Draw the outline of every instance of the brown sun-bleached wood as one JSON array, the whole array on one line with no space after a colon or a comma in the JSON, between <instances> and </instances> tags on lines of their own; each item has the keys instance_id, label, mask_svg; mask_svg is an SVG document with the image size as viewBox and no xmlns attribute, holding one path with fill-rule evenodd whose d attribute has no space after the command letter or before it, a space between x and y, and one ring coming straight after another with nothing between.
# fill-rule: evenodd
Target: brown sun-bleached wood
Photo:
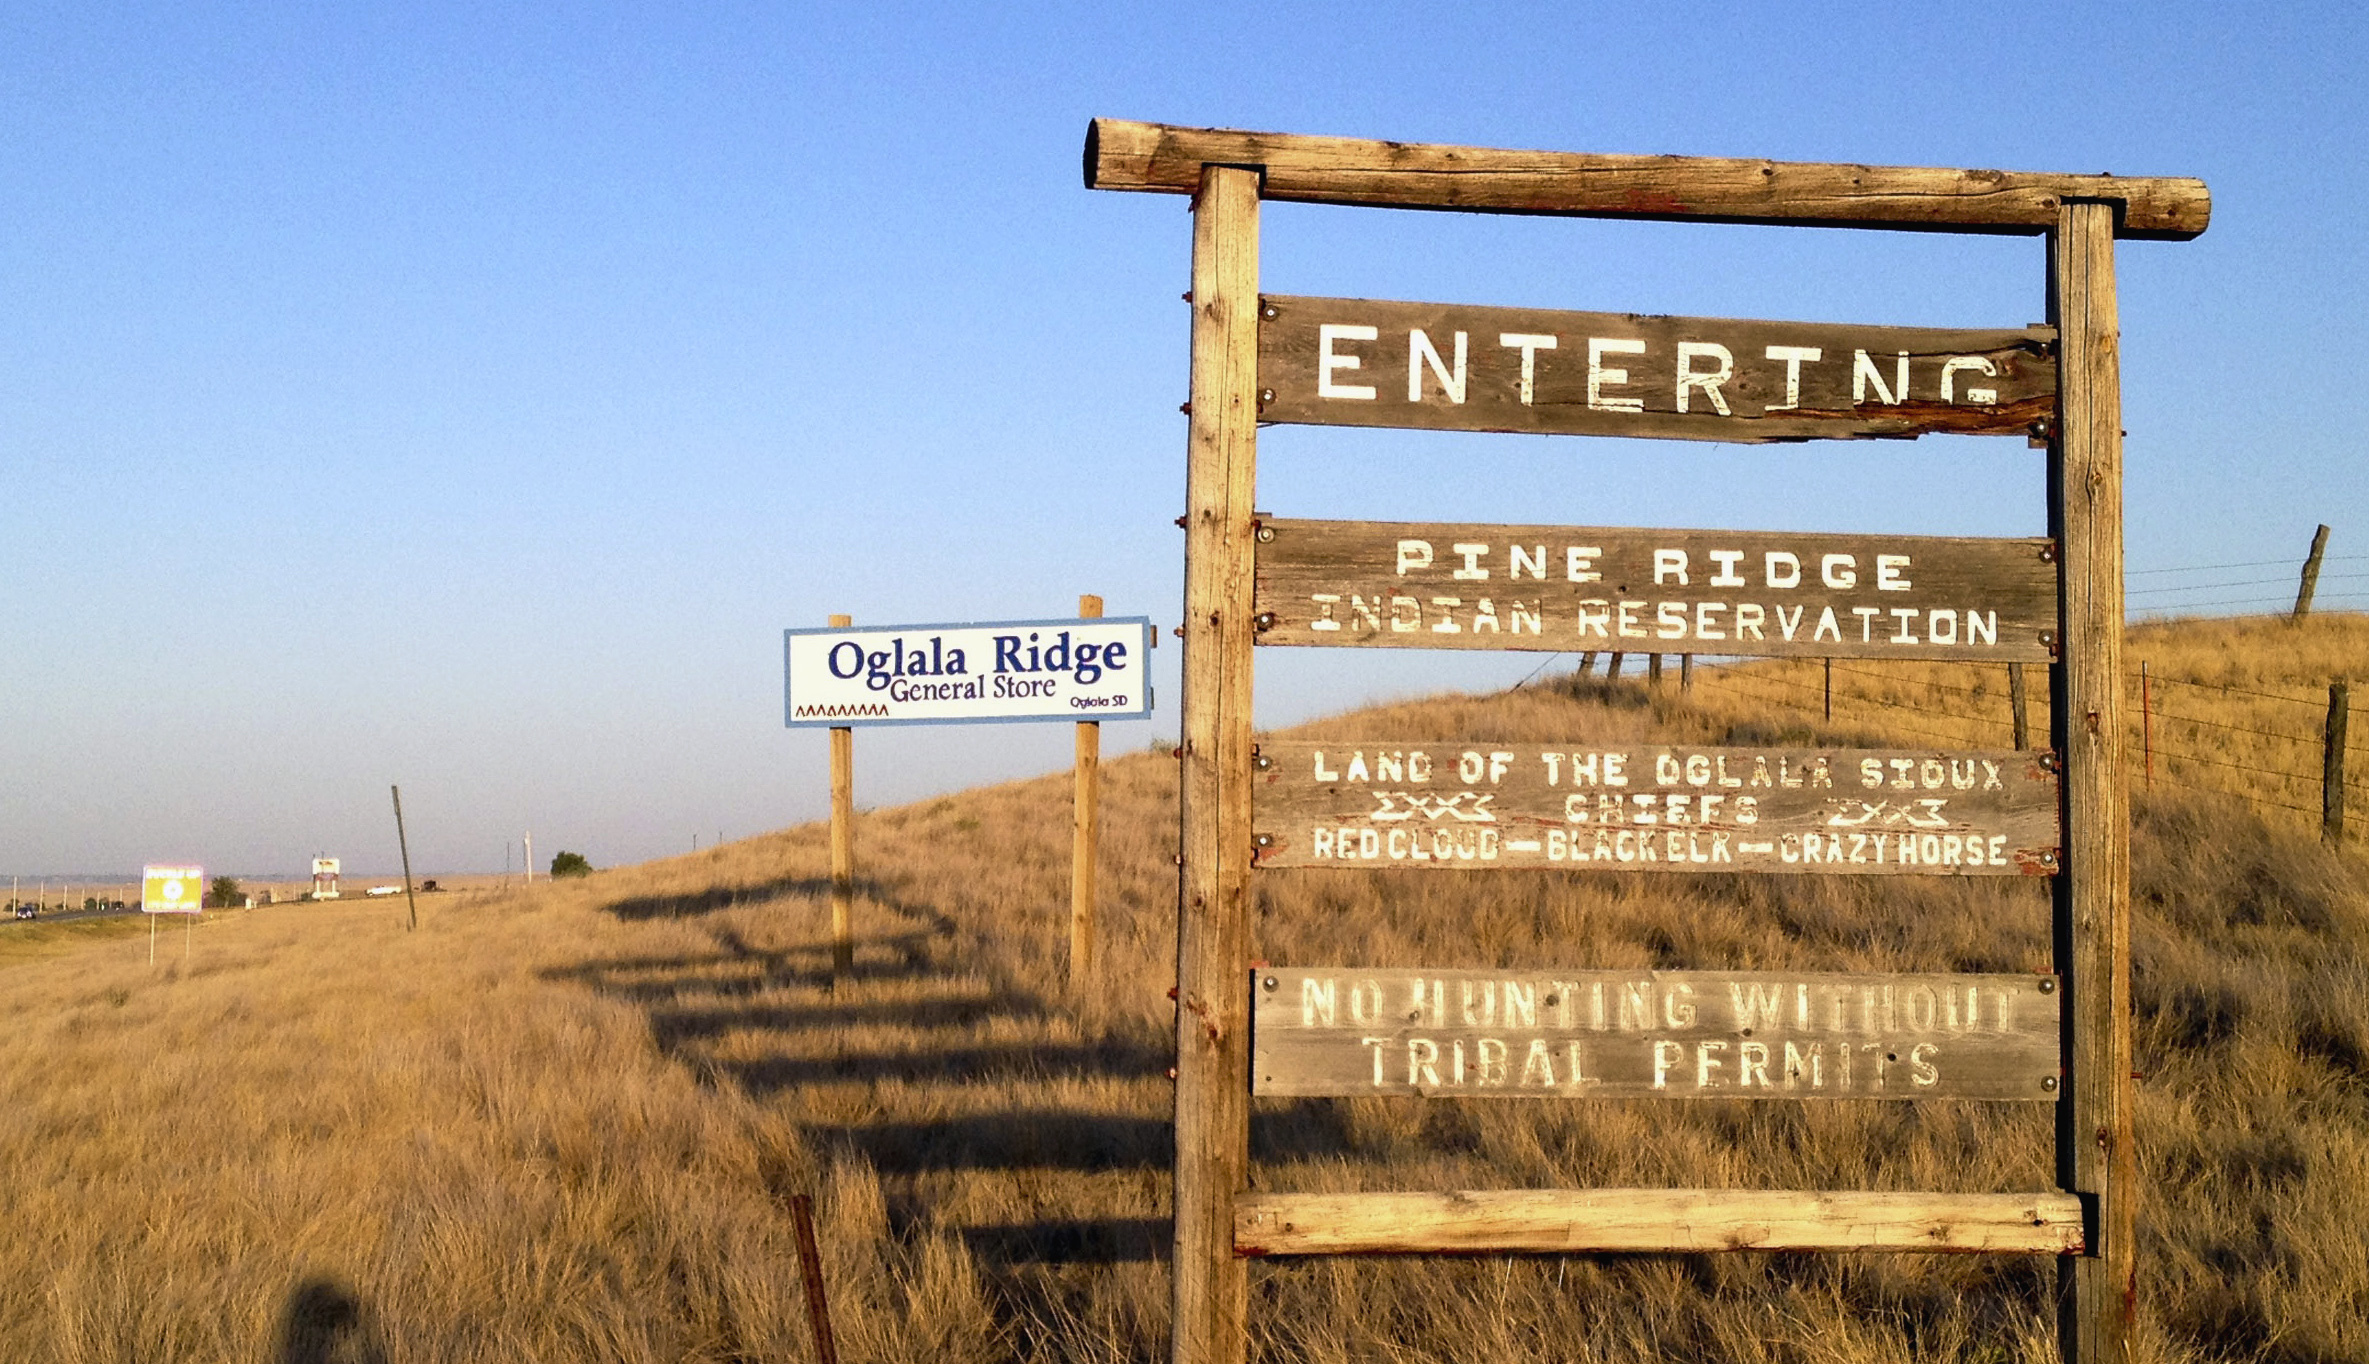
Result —
<instances>
[{"instance_id":1,"label":"brown sun-bleached wood","mask_svg":"<svg viewBox=\"0 0 2369 1364\"><path fill-rule=\"evenodd\" d=\"M1257 406L1258 177L1250 171L1213 165L1199 173L1193 234L1190 414L1188 435L1178 952L1171 1356L1177 1364L1241 1364L1247 1354L1245 1265L1233 1252L1233 1205L1248 1176L1249 1001L1244 990L1252 849L1250 819L1253 539Z\"/></svg>"},{"instance_id":2,"label":"brown sun-bleached wood","mask_svg":"<svg viewBox=\"0 0 2369 1364\"><path fill-rule=\"evenodd\" d=\"M1261 419L1269 423L1636 437L1752 443L1816 439L1910 439L1928 433L2030 436L2055 410L2054 335L2045 327L1978 330L1664 316L1270 294L1261 301ZM1610 351L1590 362L1598 341L1639 349ZM1326 342L1326 327L1358 329ZM1686 346L1714 348L1681 357Z\"/></svg>"},{"instance_id":3,"label":"brown sun-bleached wood","mask_svg":"<svg viewBox=\"0 0 2369 1364\"><path fill-rule=\"evenodd\" d=\"M2203 233L2211 217L2210 191L2197 179L1787 162L1756 159L1544 152L1199 128L1097 117L1090 123L1083 148L1087 188L1192 193L1208 163L1257 169L1269 200L1389 207L1641 219L2038 235L2054 227L2062 204L2075 199L2109 202L2113 232L2130 239L2186 240Z\"/></svg>"},{"instance_id":4,"label":"brown sun-bleached wood","mask_svg":"<svg viewBox=\"0 0 2369 1364\"><path fill-rule=\"evenodd\" d=\"M2058 625L2054 547L2048 540L1457 523L1329 521L1265 518L1257 546L1258 645L1564 651L1593 646L1748 656L2048 661ZM1933 611L1949 612L1949 639L1938 643ZM1893 611L1914 607L1909 630ZM1789 587L1785 583L1787 560L1799 571ZM1985 631L1961 618L1980 612ZM1877 609L1872 619L1855 615L1853 607Z\"/></svg>"},{"instance_id":5,"label":"brown sun-bleached wood","mask_svg":"<svg viewBox=\"0 0 2369 1364\"><path fill-rule=\"evenodd\" d=\"M2027 751L1690 747L1664 744L1434 743L1353 736L1339 741L1266 740L1254 760L1253 830L1258 866L1441 871L1546 870L1880 875L2041 876L2058 869L2061 843L2058 784L2045 756Z\"/></svg>"},{"instance_id":6,"label":"brown sun-bleached wood","mask_svg":"<svg viewBox=\"0 0 2369 1364\"><path fill-rule=\"evenodd\" d=\"M1073 851L1069 965L1072 985L1082 985L1092 978L1095 967L1097 935L1097 859L1099 824L1099 721L1079 721L1075 728L1075 762L1073 804ZM1103 613L1102 597L1083 593L1078 600L1081 619L1099 619Z\"/></svg>"},{"instance_id":7,"label":"brown sun-bleached wood","mask_svg":"<svg viewBox=\"0 0 2369 1364\"><path fill-rule=\"evenodd\" d=\"M1243 1255L1438 1253L1600 1253L1901 1250L1976 1253L2069 1254L2082 1246L2083 1224L2079 1200L2064 1193L1957 1193L1692 1189L1590 1189L1395 1193L1255 1193L1236 1201L1235 1244Z\"/></svg>"},{"instance_id":8,"label":"brown sun-bleached wood","mask_svg":"<svg viewBox=\"0 0 2369 1364\"><path fill-rule=\"evenodd\" d=\"M2059 1186L2083 1199L2089 1223L2086 1254L2065 1261L2060 1278L2060 1341L2067 1364L2122 1364L2129 1358L2135 1303L2136 1162L2133 1142L2128 775L2122 749L2121 685L2124 603L2118 312L2114 267L2114 207L2101 203L2069 203L2049 239L2049 305L2062 345L2059 427L2050 451L2050 531L2059 543L2063 660L2051 669L2052 746L2062 757L2066 847L2053 895L2057 970L2065 979L2065 1098L2058 1109Z\"/></svg>"},{"instance_id":9,"label":"brown sun-bleached wood","mask_svg":"<svg viewBox=\"0 0 2369 1364\"><path fill-rule=\"evenodd\" d=\"M831 940L834 978L850 974L853 963L852 913L854 869L852 727L834 726L829 729L831 808L830 852L831 860ZM828 619L831 628L847 628L853 623L850 615L834 614Z\"/></svg>"},{"instance_id":10,"label":"brown sun-bleached wood","mask_svg":"<svg viewBox=\"0 0 2369 1364\"><path fill-rule=\"evenodd\" d=\"M1868 1100L1959 1099L2054 1103L2061 1066L2057 982L2048 976L1740 971L1619 971L1511 966L1493 970L1268 965L1253 970L1253 1094L1271 1097L1368 1097Z\"/></svg>"}]
</instances>

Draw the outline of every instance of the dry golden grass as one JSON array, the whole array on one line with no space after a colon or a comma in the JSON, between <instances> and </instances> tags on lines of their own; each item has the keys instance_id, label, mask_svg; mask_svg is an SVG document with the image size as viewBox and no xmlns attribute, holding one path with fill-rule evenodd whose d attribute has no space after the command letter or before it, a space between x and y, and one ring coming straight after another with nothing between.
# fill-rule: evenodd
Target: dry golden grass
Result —
<instances>
[{"instance_id":1,"label":"dry golden grass","mask_svg":"<svg viewBox=\"0 0 2369 1364\"><path fill-rule=\"evenodd\" d=\"M1066 773L863 815L858 836L867 893L856 977L829 986L825 831L813 825L532 892L438 897L414 935L386 905L279 906L208 921L188 970L123 939L0 974L0 1225L15 1234L0 1276L0 1359L797 1360L809 1358L785 1201L815 1192L843 1359L1109 1361L1160 1358L1164 1342L1175 767L1165 754L1133 754L1106 766L1105 981L1079 993L1062 978L1069 848ZM2369 1014L2369 869L2224 799L2164 788L2138 802L2136 883L2145 1358L2320 1364L2369 1356ZM2051 1357L2052 1264L2017 1257L1738 1256L1274 1261L1252 1266L1257 1355L1266 1360L2004 1361ZM2047 903L2041 885L1933 879L1301 872L1261 874L1254 954L1280 961L2022 971L2048 963ZM2053 1184L2047 1116L2035 1104L1467 1101L1259 1101L1253 1182L1270 1189L1621 1186L2015 1189ZM1411 703L1306 727L1307 736L1875 743L2005 742L1958 716L2005 709L2002 676L1973 701L1974 669L1884 670L1904 709L1839 706L1835 724L1740 699L1787 670L1759 664L1678 692L1567 684ZM2161 667L2203 667L2215 645L2168 627L2136 636ZM2271 641L2318 648L2319 623Z\"/></svg>"}]
</instances>

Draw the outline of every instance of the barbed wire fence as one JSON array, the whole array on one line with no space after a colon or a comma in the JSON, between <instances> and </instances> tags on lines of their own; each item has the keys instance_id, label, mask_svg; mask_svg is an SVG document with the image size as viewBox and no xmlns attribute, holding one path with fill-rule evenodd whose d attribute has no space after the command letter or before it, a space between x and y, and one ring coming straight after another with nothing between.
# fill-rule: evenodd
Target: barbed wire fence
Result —
<instances>
[{"instance_id":1,"label":"barbed wire fence","mask_svg":"<svg viewBox=\"0 0 2369 1364\"><path fill-rule=\"evenodd\" d=\"M2144 656L2126 662L2128 732L2125 737L2134 788L2163 786L2246 802L2259 808L2335 825L2357 796L2369 793L2369 726L2356 740L2332 711L2350 709L2347 697L2324 691L2301 693L2152 673ZM1817 680L1804 680L1787 667L1814 660L1722 660L1720 666L1682 666L1687 692L1700 680L1720 695L1829 721L1873 712L1887 732L1954 745L2012 746L2015 733L2009 664L1920 664L1921 675L1887 672L1858 660L1824 659ZM2292 559L2131 570L2128 615L2136 625L2210 612L2218 618L2277 617L2261 607L2369 612L2369 567L2369 555L2325 556L2323 527L2298 585L2294 577L2243 576L2258 570L2296 567ZM2047 688L2043 673L2031 690L2031 734L2046 735ZM1606 656L1602 681L1619 679L1624 659L1652 655L1643 649ZM1574 677L1590 676L1597 654L1582 653ZM2284 584L2281 595L2226 596ZM1518 685L1528 685L1564 655L1556 655ZM2331 737L2341 737L2342 761L2332 761ZM1660 687L1661 667L1650 668L1651 684ZM1948 667L1963 681L1934 675Z\"/></svg>"}]
</instances>

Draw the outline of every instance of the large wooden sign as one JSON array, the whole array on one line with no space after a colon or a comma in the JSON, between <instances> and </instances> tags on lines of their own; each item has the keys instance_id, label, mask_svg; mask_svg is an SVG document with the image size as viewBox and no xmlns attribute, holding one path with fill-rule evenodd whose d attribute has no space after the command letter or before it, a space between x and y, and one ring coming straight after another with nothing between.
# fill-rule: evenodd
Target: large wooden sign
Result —
<instances>
[{"instance_id":1,"label":"large wooden sign","mask_svg":"<svg viewBox=\"0 0 2369 1364\"><path fill-rule=\"evenodd\" d=\"M2054 329L1952 330L1690 318L1269 295L1261 297L1259 347L1260 418L1266 422L1697 439L1733 442L1915 436L1931 432L2036 436L2054 411L2057 381Z\"/></svg>"},{"instance_id":2,"label":"large wooden sign","mask_svg":"<svg viewBox=\"0 0 2369 1364\"><path fill-rule=\"evenodd\" d=\"M1256 539L1256 617L1259 644L1565 651L1604 650L1744 656L1805 656L2046 662L2053 656L2057 616L2054 546L2042 540L1302 520L1262 519Z\"/></svg>"},{"instance_id":3,"label":"large wooden sign","mask_svg":"<svg viewBox=\"0 0 2369 1364\"><path fill-rule=\"evenodd\" d=\"M2058 984L2053 976L1569 970L1500 971L1266 967L1253 971L1253 1093L1277 1096L1409 1095L1490 1098L1963 1098L2054 1101L2059 1080Z\"/></svg>"},{"instance_id":4,"label":"large wooden sign","mask_svg":"<svg viewBox=\"0 0 2369 1364\"><path fill-rule=\"evenodd\" d=\"M2137 1289L2127 790L2122 741L2122 460L2115 238L2185 239L2205 230L2211 198L2198 180L1507 150L1096 120L1084 148L1088 186L1194 196L1184 560L1171 1345L1174 1364L1242 1364L1250 1341L1244 1255L1301 1253L1908 1248L2067 1254L2057 1321L2067 1361L2104 1364L2130 1354ZM1556 1189L1278 1195L1250 1190L1250 969L1255 865L1512 866L1843 872L2050 873L2062 1031L2054 1077L2056 1191L2037 1195ZM1379 591L1368 557L1254 600L1259 530L1256 477L1258 430L1271 422L1760 441L1954 432L2026 435L2048 447L2043 489L2057 585L2050 742L2062 782L2035 755L1622 749L1625 786L1608 778L1613 751L1506 746L1346 744L1254 746L1252 644L1316 628L1315 593L1348 595L1342 633L1468 633L1513 632L1512 543L1448 539L1449 588L1418 592L1419 627L1360 622L1355 595ZM2047 235L2046 327L1957 331L1681 319L1271 296L1260 291L1261 200L1269 198L1363 206ZM1707 629L1736 630L1743 585L1649 582L1652 629L1685 613L1687 635L1638 642L1638 652L1718 652ZM1746 1040L1770 1047L1767 1077L1781 1086L1789 1061L1757 1036L1699 1037L1660 1077L1744 1078ZM1869 619L1866 638L1913 606L1917 647L1937 644L1934 610L1954 611L1960 645L1987 601L1918 600L1909 592ZM1369 1049L1358 1032L1340 1072L1374 1085L1427 1060L1405 1036ZM1475 589L1458 543L1489 544L1509 572L1505 597ZM1916 1041L1903 1061L1886 1033L1884 1080L1917 1090ZM1584 602L1551 596L1532 577L1541 638L1556 600L1576 631ZM1470 1084L1499 1073L1478 1032L1464 1036ZM1941 1013L1947 1066L1926 1052L1937 1088L1966 1049ZM1947 490L1946 469L1903 467L1901 487ZM2030 645L2001 606L1996 659ZM1835 634L1805 652L1844 657L1851 639L1838 604ZM1515 1086L1532 1056L1527 1029L1501 1072ZM1686 549L1751 551L1727 535Z\"/></svg>"},{"instance_id":5,"label":"large wooden sign","mask_svg":"<svg viewBox=\"0 0 2369 1364\"><path fill-rule=\"evenodd\" d=\"M1253 825L1259 865L1467 870L1502 869L2045 876L2058 866L2057 785L2043 755L2031 752L1767 749L1512 744L1498 745L1264 741L1254 764Z\"/></svg>"}]
</instances>

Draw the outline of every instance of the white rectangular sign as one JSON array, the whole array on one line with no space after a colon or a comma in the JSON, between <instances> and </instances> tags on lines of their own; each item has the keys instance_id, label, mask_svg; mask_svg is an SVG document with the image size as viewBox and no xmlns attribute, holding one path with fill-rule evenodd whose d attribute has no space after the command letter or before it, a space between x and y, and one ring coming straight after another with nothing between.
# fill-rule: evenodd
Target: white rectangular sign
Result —
<instances>
[{"instance_id":1,"label":"white rectangular sign","mask_svg":"<svg viewBox=\"0 0 2369 1364\"><path fill-rule=\"evenodd\" d=\"M205 889L203 868L196 866L151 866L144 867L141 908L147 914L198 914L202 912Z\"/></svg>"},{"instance_id":2,"label":"white rectangular sign","mask_svg":"<svg viewBox=\"0 0 2369 1364\"><path fill-rule=\"evenodd\" d=\"M1013 721L1137 719L1152 713L1147 667L1153 628L1146 617L900 626L869 629L831 628L785 630L786 722L790 727Z\"/></svg>"}]
</instances>

